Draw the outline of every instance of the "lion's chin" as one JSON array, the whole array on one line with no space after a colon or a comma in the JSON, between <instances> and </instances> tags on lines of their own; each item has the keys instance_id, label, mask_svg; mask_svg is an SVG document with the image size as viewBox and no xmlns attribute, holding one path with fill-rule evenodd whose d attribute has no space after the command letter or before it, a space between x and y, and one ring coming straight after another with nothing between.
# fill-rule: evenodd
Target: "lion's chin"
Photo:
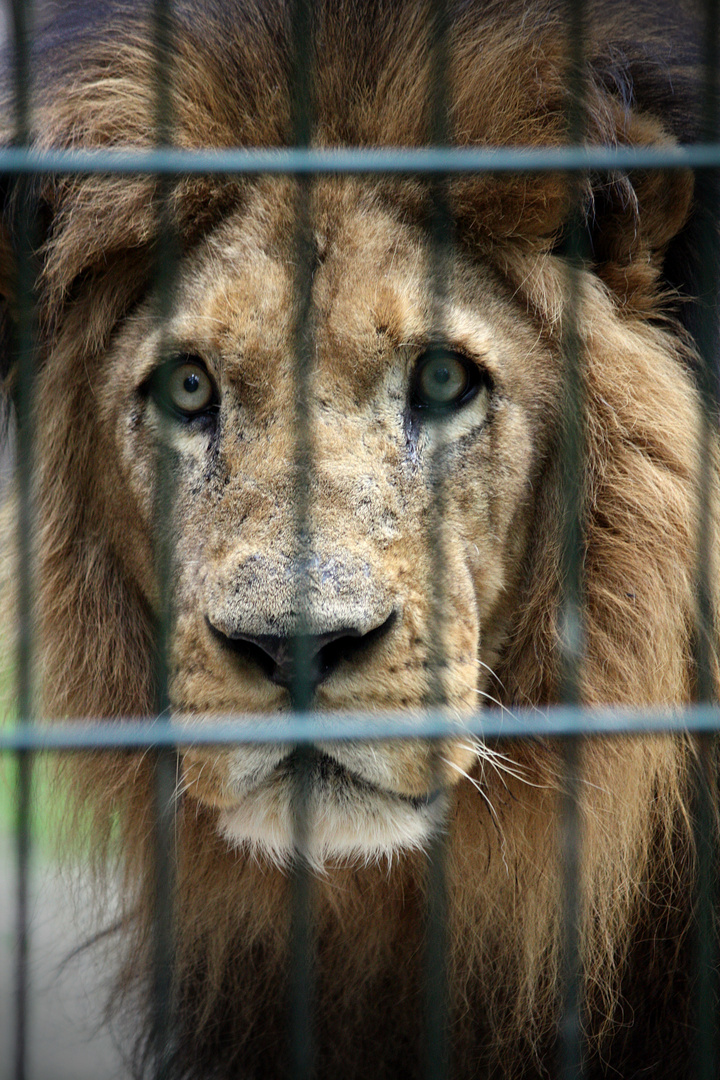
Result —
<instances>
[{"instance_id":1,"label":"lion's chin","mask_svg":"<svg viewBox=\"0 0 720 1080\"><path fill-rule=\"evenodd\" d=\"M236 805L221 812L218 823L221 833L233 846L261 860L286 869L299 856L318 874L338 865L365 865L382 861L390 862L401 853L424 848L433 834L443 828L449 798L445 791L434 792L426 798L411 798L351 780L341 785L313 779L307 797L304 826L305 842L298 840L298 816L294 808L298 787L285 777L278 777L263 784L246 795Z\"/></svg>"}]
</instances>

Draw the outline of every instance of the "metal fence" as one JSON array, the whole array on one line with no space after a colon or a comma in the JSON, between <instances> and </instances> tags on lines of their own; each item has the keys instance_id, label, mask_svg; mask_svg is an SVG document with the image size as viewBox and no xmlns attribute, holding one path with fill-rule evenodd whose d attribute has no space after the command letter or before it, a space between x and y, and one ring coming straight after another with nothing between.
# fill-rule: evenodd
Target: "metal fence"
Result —
<instances>
[{"instance_id":1,"label":"metal fence","mask_svg":"<svg viewBox=\"0 0 720 1080\"><path fill-rule=\"evenodd\" d=\"M583 146L583 49L585 14L583 0L567 0L567 23L572 62L568 146L562 149L460 148L449 146L445 72L448 24L444 0L431 0L426 10L433 32L433 146L421 149L319 149L312 147L312 71L305 59L313 22L312 0L291 0L294 38L294 146L285 150L254 149L186 151L174 148L171 79L173 45L171 0L155 0L157 148L146 152L117 150L41 150L31 147L30 89L32 5L26 0L11 0L15 93L15 141L0 151L0 175L28 185L39 175L148 175L162 178L159 278L161 284L160 323L170 311L177 255L167 207L178 175L297 176L296 287L300 316L295 331L297 413L296 458L307 474L312 468L312 436L307 423L309 360L308 315L311 305L308 249L309 180L325 175L421 176L432 186L435 294L442 295L451 225L447 202L447 179L460 175L562 172L570 177L635 169L696 170L708 220L716 221L715 180L720 164L718 133L718 2L704 0L705 54L700 141L689 146L604 148ZM159 1078L165 1074L163 1047L171 1027L173 793L176 751L186 746L291 742L301 748L328 736L328 714L313 714L307 638L296 638L292 717L221 717L189 731L174 723L168 710L167 671L160 670L157 718L118 724L93 716L45 727L33 711L32 579L33 365L35 342L32 257L36 225L29 210L20 221L16 347L18 360L16 472L21 556L19 575L18 724L0 731L0 753L17 758L17 945L14 1080L28 1080L27 1050L30 817L32 760L37 753L126 748L151 751L156 755L157 833L155 996ZM564 744L565 991L560 1070L562 1080L581 1077L583 1059L578 931L578 880L581 858L578 821L579 745L584 736L691 732L696 736L707 776L713 768L713 738L720 726L711 670L712 610L706 558L698 569L697 687L695 705L671 710L608 708L590 712L580 704L578 672L582 659L582 529L580 507L583 429L581 362L571 314L566 339L565 498L563 704L545 711L482 711L465 721L464 730L485 739L556 737ZM710 782L698 786L698 1028L696 1051L698 1080L713 1080L718 1074L716 1049L713 845ZM448 1073L445 907L442 836L432 846L428 928L427 1077L442 1080ZM308 932L309 872L301 857L294 864L291 1039L293 1076L310 1077L313 1067L310 941ZM439 738L456 730L443 711L443 681L438 673L423 716L414 718L374 714L338 717L333 739ZM704 364L700 376L705 407L703 460L707 462L715 419L715 309L707 304L698 341ZM302 852L307 840L305 773L301 749L295 821L296 847ZM704 296L717 295L717 244L706 236ZM296 526L302 556L310 511L307 483L298 485ZM435 481L435 565L442 570L442 475ZM159 459L158 515L162 515L173 498L171 479ZM709 545L709 464L703 474L701 544ZM583 233L578 220L568 239L568 259L579 267L583 254ZM435 644L435 671L442 669L442 634ZM169 618L161 629L161 658L166 654ZM441 572L433 610L442 610ZM169 611L169 587L166 580L164 606ZM302 607L302 577L297 586Z\"/></svg>"}]
</instances>

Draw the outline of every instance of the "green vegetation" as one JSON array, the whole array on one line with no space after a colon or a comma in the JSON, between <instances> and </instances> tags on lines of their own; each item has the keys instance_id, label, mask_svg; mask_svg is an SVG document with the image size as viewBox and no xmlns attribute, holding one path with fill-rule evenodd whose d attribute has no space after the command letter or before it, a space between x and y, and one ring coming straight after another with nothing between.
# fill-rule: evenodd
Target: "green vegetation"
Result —
<instances>
[{"instance_id":1,"label":"green vegetation","mask_svg":"<svg viewBox=\"0 0 720 1080\"><path fill-rule=\"evenodd\" d=\"M43 852L48 853L52 850L56 830L53 825L53 803L48 759L44 756L38 756L33 760L31 796L31 830L32 842L37 844ZM16 755L3 752L0 756L0 835L10 835L16 827L17 786L18 782L18 765ZM16 722L16 714L13 702L14 688L14 669L11 663L6 663L7 652L0 641L0 725L12 727Z\"/></svg>"},{"instance_id":2,"label":"green vegetation","mask_svg":"<svg viewBox=\"0 0 720 1080\"><path fill-rule=\"evenodd\" d=\"M14 802L13 795L15 788L16 771L15 762L9 755L3 755L0 761L0 834L4 835L13 828L13 808Z\"/></svg>"},{"instance_id":3,"label":"green vegetation","mask_svg":"<svg viewBox=\"0 0 720 1080\"><path fill-rule=\"evenodd\" d=\"M46 755L38 755L33 758L31 777L31 842L44 856L50 856L56 851L59 834L59 805L62 801L62 796L53 780L54 760ZM0 836L12 835L17 826L17 813L18 769L17 756L8 753L0 756Z\"/></svg>"},{"instance_id":4,"label":"green vegetation","mask_svg":"<svg viewBox=\"0 0 720 1080\"><path fill-rule=\"evenodd\" d=\"M1 754L0 759L0 833L5 834L13 827L14 813L13 813L16 772L15 761L11 754ZM12 701L14 674L12 665L9 661L8 652L0 638L0 726L13 725L16 719Z\"/></svg>"}]
</instances>

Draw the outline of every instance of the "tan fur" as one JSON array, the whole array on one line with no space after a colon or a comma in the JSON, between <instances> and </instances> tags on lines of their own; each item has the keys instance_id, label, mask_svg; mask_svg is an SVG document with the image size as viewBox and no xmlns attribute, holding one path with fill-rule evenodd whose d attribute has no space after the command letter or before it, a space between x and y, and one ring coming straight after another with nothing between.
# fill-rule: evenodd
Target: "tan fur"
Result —
<instances>
[{"instance_id":1,"label":"tan fur","mask_svg":"<svg viewBox=\"0 0 720 1080\"><path fill-rule=\"evenodd\" d=\"M159 191L152 179L45 179L37 188L48 221L38 281L41 344L36 387L39 652L43 710L50 716L151 716L160 595L153 521L158 446L175 453L172 518L174 612L169 687L173 709L200 722L213 714L288 711L289 694L209 633L292 634L300 627L292 566L295 551L295 183L288 179L181 179L172 191L172 214L182 245L172 312L160 334L152 275ZM489 700L508 707L552 704L558 696L563 339L570 326L568 264L557 250L569 211L568 184L559 176L457 178L448 189L458 235L442 303L432 291L427 186L412 179L323 178L310 185L313 234L310 529L313 560L304 578L306 627L312 634L349 626L365 633L395 616L384 637L318 685L318 710L421 709L433 692L433 461L442 453L443 686L450 715L461 720ZM544 741L485 747L460 734L431 747L418 740L322 747L362 782L348 806L330 781L317 779L310 801L317 846L312 846L317 1048L322 1076L421 1075L426 847L438 815L409 808L440 784L448 834L448 929L454 1076L533 1076L551 1066L559 1005L562 878L558 838L561 749ZM693 177L675 172L583 180L581 197L588 222L596 215L596 260L580 273L577 328L585 375L585 651L580 680L584 703L672 706L692 699L701 409L692 373L693 351L662 273L665 252L688 225ZM179 777L176 914L178 1023L172 1077L284 1075L292 781L280 763L291 747L186 752ZM687 742L658 737L585 740L582 749L581 945L591 1074L681 1076L688 1048L669 1024L666 1045L651 1050L652 989L671 984L671 1010L686 991L681 960L692 884ZM449 87L453 140L460 145L561 145L565 139L566 42L561 14L550 5L477 4L454 14ZM317 14L315 140L318 145L422 145L427 141L429 58L423 5L377 4L367 13L330 2ZM289 137L285 11L276 3L241 8L229 3L180 18L174 74L175 133L179 146L283 145ZM75 36L40 78L33 136L41 146L150 145L153 137L152 54L144 22L122 13ZM125 914L118 1000L145 1008L152 967L153 770L148 755L91 755L71 767L76 805L91 812L99 862L118 822ZM624 100L602 64L631 50L625 10L591 23L588 51L587 139L598 144L668 145L677 137L665 116ZM409 416L408 390L418 358L439 333L489 373L491 384L441 426ZM162 349L200 355L221 390L220 427L164 422L143 387L159 358ZM0 283L13 309L9 241L2 238ZM8 541L2 577L7 595L14 570ZM657 76L665 89L688 74L669 70ZM637 21L644 48L661 34ZM12 535L13 504L4 511L3 534ZM710 531L716 552L717 512L713 494ZM140 1037L138 1070L152 1053Z\"/></svg>"}]
</instances>

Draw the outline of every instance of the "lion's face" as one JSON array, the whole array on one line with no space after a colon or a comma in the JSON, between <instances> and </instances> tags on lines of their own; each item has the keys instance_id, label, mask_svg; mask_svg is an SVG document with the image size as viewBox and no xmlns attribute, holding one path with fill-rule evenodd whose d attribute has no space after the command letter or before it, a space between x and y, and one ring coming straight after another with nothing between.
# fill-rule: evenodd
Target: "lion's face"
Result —
<instances>
[{"instance_id":1,"label":"lion's face","mask_svg":"<svg viewBox=\"0 0 720 1080\"><path fill-rule=\"evenodd\" d=\"M298 180L189 172L172 179L168 206L154 176L86 173L7 177L0 190L0 391L24 397L14 324L28 204L37 209L33 502L39 716L145 718L157 710L157 635L168 627L168 691L177 723L287 713L308 703L328 728L304 758L292 743L185 750L172 807L175 977L172 1029L159 1066L172 1078L286 1075L292 861L299 782L308 781L311 941L317 1077L422 1076L426 936L433 830L445 831L448 1029L453 1076L530 1076L554 1069L564 990L566 869L581 852L574 913L588 1071L672 1076L689 1056L680 1032L690 1028L683 942L692 940L694 749L686 739L599 737L588 727L569 786L558 739L475 742L462 721L494 698L502 709L553 707L561 697L567 479L561 423L571 399L562 359L568 339L580 364L582 648L576 677L579 704L675 708L700 689L696 650L698 538L720 550L719 449L703 418L693 344L706 219L690 173L675 168L585 173L451 174L443 185L453 232L437 281L429 177L307 178L310 258L298 257ZM281 0L173 4L172 140L177 149L286 148L293 140L292 6ZM434 29L417 3L320 0L313 4L313 148L425 148L433 139ZM568 31L561 4L448 4L448 143L455 148L555 149L567 145ZM157 139L156 32L144 3L64 6L33 64L32 144L39 149L150 148ZM62 757L71 810L92 835L94 865L109 856L123 962L113 1003L127 1003L138 1072L156 1073L157 795L166 775L150 753L105 750ZM684 3L659 23L651 5L587 4L582 108L587 147L660 148L696 140L697 75ZM340 741L341 713L409 714L440 704L456 724L444 740ZM17 501L0 511L0 605L15 619ZM180 255L166 304L157 285L159 223L171 219ZM561 250L571 222L583 224L586 258L571 272ZM579 808L570 832L572 860L563 859L561 810L575 791ZM312 694L297 692L297 632L312 670ZM7 90L0 142L12 146L14 106ZM717 574L708 574L709 598L720 626ZM698 519L700 491L710 497L708 521Z\"/></svg>"},{"instance_id":2,"label":"lion's face","mask_svg":"<svg viewBox=\"0 0 720 1080\"><path fill-rule=\"evenodd\" d=\"M286 181L259 183L237 214L181 263L176 306L162 342L151 302L124 326L109 356L110 371L99 406L118 475L101 478L118 530L117 550L156 608L158 592L151 541L158 452L163 447L172 463L175 622L170 692L174 709L183 714L288 711L293 670L291 638L305 624L314 671L315 701L319 710L419 709L441 688L456 717L481 705L509 618L528 527L533 487L559 386L557 363L538 337L538 329L488 269L457 256L449 275L447 299L441 306L434 299L427 239L354 182L320 184L313 197L316 255L312 288L312 340L306 421L312 462L308 471L296 466L298 411L294 254L290 222L295 196ZM422 841L437 809L435 796L472 767L477 751L461 736L432 750L420 740L379 746L325 743L317 746L310 773L321 849L328 853L377 851ZM236 841L252 840L280 855L290 844L294 760L291 745L187 753L184 776L189 794L222 809L222 829ZM308 483L308 555L298 557L298 484ZM433 555L436 506L442 519L440 549ZM434 643L440 638L447 662L438 667ZM438 625L432 617L435 595L443 613Z\"/></svg>"}]
</instances>

